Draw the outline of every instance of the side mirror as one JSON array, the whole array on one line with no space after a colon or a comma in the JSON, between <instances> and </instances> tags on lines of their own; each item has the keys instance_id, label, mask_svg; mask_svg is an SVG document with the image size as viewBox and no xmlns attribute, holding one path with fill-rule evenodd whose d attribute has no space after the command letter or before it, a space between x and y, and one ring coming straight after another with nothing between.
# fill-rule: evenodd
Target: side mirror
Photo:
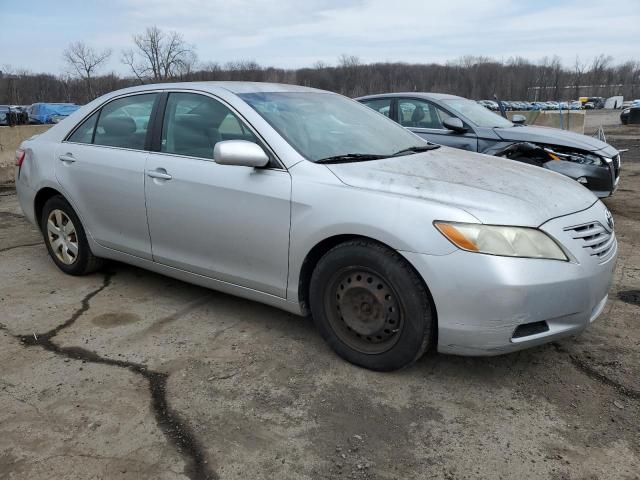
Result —
<instances>
[{"instance_id":1,"label":"side mirror","mask_svg":"<svg viewBox=\"0 0 640 480\"><path fill-rule=\"evenodd\" d=\"M266 166L269 162L269 158L262 148L255 143L243 140L229 140L216 143L214 147L213 157L215 162L222 165L227 165L244 166L257 168Z\"/></svg>"},{"instance_id":2,"label":"side mirror","mask_svg":"<svg viewBox=\"0 0 640 480\"><path fill-rule=\"evenodd\" d=\"M455 117L449 117L451 118L446 118L443 122L444 127L455 132L459 133L463 133L467 131L467 129L464 124L459 118Z\"/></svg>"},{"instance_id":3,"label":"side mirror","mask_svg":"<svg viewBox=\"0 0 640 480\"><path fill-rule=\"evenodd\" d=\"M511 122L517 125L523 125L525 124L527 119L526 118L524 115L517 114L512 116Z\"/></svg>"}]
</instances>

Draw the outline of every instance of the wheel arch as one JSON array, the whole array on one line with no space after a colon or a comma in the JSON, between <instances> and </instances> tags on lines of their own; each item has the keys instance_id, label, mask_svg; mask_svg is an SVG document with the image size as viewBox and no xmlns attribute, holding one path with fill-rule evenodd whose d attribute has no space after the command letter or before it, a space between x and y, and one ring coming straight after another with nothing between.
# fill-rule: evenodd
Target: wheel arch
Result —
<instances>
[{"instance_id":1,"label":"wheel arch","mask_svg":"<svg viewBox=\"0 0 640 480\"><path fill-rule=\"evenodd\" d=\"M385 243L373 238L364 235L354 234L339 234L325 238L312 247L305 257L301 265L298 281L298 301L303 314L308 315L310 312L309 306L310 282L312 274L319 260L330 250L339 244L354 240L364 240L376 243L392 251L397 251ZM437 308L429 287L422 276L411 262L405 256L398 252L400 255L414 271L422 283L429 297L431 303L434 326L433 339L434 345L437 345L438 337L438 321Z\"/></svg>"},{"instance_id":2,"label":"wheel arch","mask_svg":"<svg viewBox=\"0 0 640 480\"><path fill-rule=\"evenodd\" d=\"M59 191L51 187L44 187L37 192L34 199L34 209L35 219L40 229L41 227L41 221L42 213L45 203L51 198L57 195L59 195L65 198L63 194Z\"/></svg>"}]
</instances>

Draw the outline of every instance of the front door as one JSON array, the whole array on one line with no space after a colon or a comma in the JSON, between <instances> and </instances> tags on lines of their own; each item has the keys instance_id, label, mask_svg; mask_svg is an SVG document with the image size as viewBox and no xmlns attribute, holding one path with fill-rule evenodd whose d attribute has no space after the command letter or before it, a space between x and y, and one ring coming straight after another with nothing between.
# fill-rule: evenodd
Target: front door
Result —
<instances>
[{"instance_id":1,"label":"front door","mask_svg":"<svg viewBox=\"0 0 640 480\"><path fill-rule=\"evenodd\" d=\"M160 152L150 153L146 167L146 189L147 209L152 245L153 260L160 263L275 295L285 297L288 266L291 179L287 171L274 164L262 169L239 166L220 165L213 162L213 148L216 142L224 140L243 139L260 143L257 138L235 113L217 99L201 94L177 92L169 94L162 124Z\"/></svg>"},{"instance_id":2,"label":"front door","mask_svg":"<svg viewBox=\"0 0 640 480\"><path fill-rule=\"evenodd\" d=\"M433 143L471 151L477 151L477 135L471 130L464 133L453 132L445 127L442 122L449 114L430 102L424 100L407 98L400 98L397 102L397 110L398 122L402 125L423 138Z\"/></svg>"}]
</instances>

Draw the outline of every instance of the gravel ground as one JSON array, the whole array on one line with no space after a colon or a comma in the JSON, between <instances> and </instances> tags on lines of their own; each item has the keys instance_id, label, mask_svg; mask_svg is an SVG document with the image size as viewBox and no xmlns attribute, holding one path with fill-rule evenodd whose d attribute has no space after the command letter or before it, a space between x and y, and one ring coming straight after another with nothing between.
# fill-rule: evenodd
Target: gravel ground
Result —
<instances>
[{"instance_id":1,"label":"gravel ground","mask_svg":"<svg viewBox=\"0 0 640 480\"><path fill-rule=\"evenodd\" d=\"M473 478L640 479L640 228L640 133L630 128L611 128L609 140L619 148L632 148L625 155L619 192L606 202L615 216L620 253L609 302L601 318L581 336L534 349L495 358L466 358L432 354L406 370L388 374L369 372L340 361L322 342L310 322L265 306L204 289L121 264L111 263L104 272L81 278L65 276L50 262L38 232L23 219L12 190L0 190L0 463L0 479L208 479L469 479Z\"/></svg>"}]
</instances>

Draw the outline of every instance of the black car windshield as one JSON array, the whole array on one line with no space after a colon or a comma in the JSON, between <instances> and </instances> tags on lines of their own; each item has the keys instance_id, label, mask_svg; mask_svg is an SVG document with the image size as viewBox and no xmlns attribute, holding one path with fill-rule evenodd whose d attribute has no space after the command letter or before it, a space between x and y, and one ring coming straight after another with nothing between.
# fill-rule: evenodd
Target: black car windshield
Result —
<instances>
[{"instance_id":1,"label":"black car windshield","mask_svg":"<svg viewBox=\"0 0 640 480\"><path fill-rule=\"evenodd\" d=\"M279 134L305 158L314 162L332 159L341 159L345 161L357 161L388 157L401 152L411 153L413 149L428 146L423 140L386 117L359 103L336 94L316 92L267 92L242 94L238 95L262 116Z\"/></svg>"},{"instance_id":2,"label":"black car windshield","mask_svg":"<svg viewBox=\"0 0 640 480\"><path fill-rule=\"evenodd\" d=\"M505 128L515 126L512 122L491 111L474 101L462 98L457 98L453 99L445 99L440 101L455 114L459 114L467 119L476 126L488 128Z\"/></svg>"}]
</instances>

